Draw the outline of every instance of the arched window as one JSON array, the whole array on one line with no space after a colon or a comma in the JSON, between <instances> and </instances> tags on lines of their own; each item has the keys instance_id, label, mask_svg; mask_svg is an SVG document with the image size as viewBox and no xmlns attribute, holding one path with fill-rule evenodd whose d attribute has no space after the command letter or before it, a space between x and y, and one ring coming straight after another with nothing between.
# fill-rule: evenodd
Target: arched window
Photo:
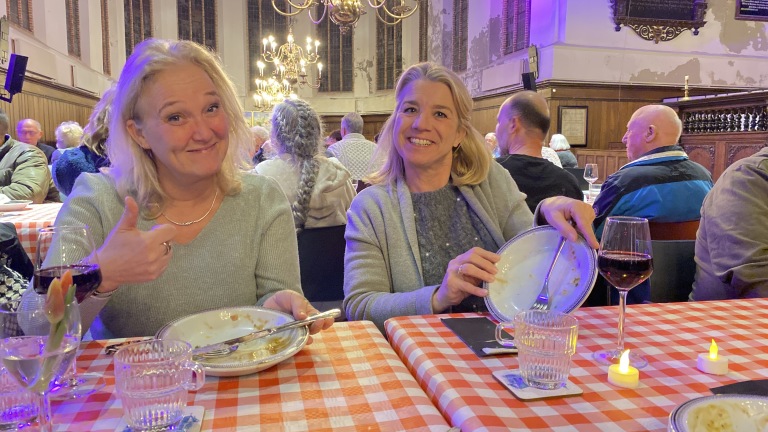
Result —
<instances>
[{"instance_id":1,"label":"arched window","mask_svg":"<svg viewBox=\"0 0 768 432\"><path fill-rule=\"evenodd\" d=\"M30 17L32 13L32 9L31 0L8 0L6 3L6 11L11 23L13 23L27 30L33 31L33 26Z\"/></svg>"},{"instance_id":2,"label":"arched window","mask_svg":"<svg viewBox=\"0 0 768 432\"><path fill-rule=\"evenodd\" d=\"M468 0L453 0L453 60L452 69L457 72L464 71L467 69L468 33Z\"/></svg>"},{"instance_id":3,"label":"arched window","mask_svg":"<svg viewBox=\"0 0 768 432\"><path fill-rule=\"evenodd\" d=\"M402 51L402 22L394 25L387 25L377 18L376 21L376 70L377 90L393 89L396 80L402 71L403 66ZM387 7L391 8L395 6L394 0L388 0Z\"/></svg>"},{"instance_id":4,"label":"arched window","mask_svg":"<svg viewBox=\"0 0 768 432\"><path fill-rule=\"evenodd\" d=\"M529 44L530 20L530 0L506 0L504 4L503 13L505 18L503 31L506 36L504 50L506 54L522 50L527 48Z\"/></svg>"},{"instance_id":5,"label":"arched window","mask_svg":"<svg viewBox=\"0 0 768 432\"><path fill-rule=\"evenodd\" d=\"M271 0L248 0L247 8L248 22L248 43L250 90L252 92L256 90L255 79L259 78L259 70L257 64L259 60L263 60L261 55L262 51L262 39L271 34L281 41L280 43L285 43L288 31L288 18L276 12L272 6Z\"/></svg>"},{"instance_id":6,"label":"arched window","mask_svg":"<svg viewBox=\"0 0 768 432\"><path fill-rule=\"evenodd\" d=\"M178 22L178 35L179 39L190 40L206 46L213 51L217 50L216 27L215 0L177 0Z\"/></svg>"},{"instance_id":7,"label":"arched window","mask_svg":"<svg viewBox=\"0 0 768 432\"><path fill-rule=\"evenodd\" d=\"M353 29L344 34L341 33L339 26L334 24L327 15L318 26L318 33L317 38L321 43L319 52L321 59L325 64L319 92L353 92ZM322 16L322 9L326 6L318 5L314 17Z\"/></svg>"},{"instance_id":8,"label":"arched window","mask_svg":"<svg viewBox=\"0 0 768 432\"><path fill-rule=\"evenodd\" d=\"M81 59L80 27L79 16L79 0L66 0L65 3L66 10L67 36L67 42L68 54Z\"/></svg>"},{"instance_id":9,"label":"arched window","mask_svg":"<svg viewBox=\"0 0 768 432\"><path fill-rule=\"evenodd\" d=\"M130 56L133 50L134 46L146 39L152 37L152 21L151 0L124 0L125 29L126 49L126 56Z\"/></svg>"}]
</instances>

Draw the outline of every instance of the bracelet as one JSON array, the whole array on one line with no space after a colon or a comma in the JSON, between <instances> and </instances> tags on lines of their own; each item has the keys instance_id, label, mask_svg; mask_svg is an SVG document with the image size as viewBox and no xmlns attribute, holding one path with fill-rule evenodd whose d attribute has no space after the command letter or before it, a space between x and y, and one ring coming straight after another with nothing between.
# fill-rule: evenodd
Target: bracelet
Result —
<instances>
[{"instance_id":1,"label":"bracelet","mask_svg":"<svg viewBox=\"0 0 768 432\"><path fill-rule=\"evenodd\" d=\"M100 292L96 289L90 296L99 299L108 299L113 295L114 291L106 292L107 293Z\"/></svg>"}]
</instances>

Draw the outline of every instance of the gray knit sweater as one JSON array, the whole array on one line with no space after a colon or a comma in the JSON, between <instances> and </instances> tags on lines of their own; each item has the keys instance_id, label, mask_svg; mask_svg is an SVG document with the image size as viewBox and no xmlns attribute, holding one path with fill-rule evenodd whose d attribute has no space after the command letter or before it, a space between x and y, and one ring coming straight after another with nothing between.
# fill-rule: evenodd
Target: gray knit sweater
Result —
<instances>
[{"instance_id":1,"label":"gray knit sweater","mask_svg":"<svg viewBox=\"0 0 768 432\"><path fill-rule=\"evenodd\" d=\"M385 319L396 316L432 314L431 298L438 285L425 285L411 193L403 180L392 184L376 185L365 189L354 199L348 214L348 222L345 235L346 241L344 287L345 294L344 307L348 318L371 320L382 330ZM489 232L495 243L495 252L509 239L532 226L534 217L525 202L525 195L520 192L508 172L497 163L493 162L487 179L478 185L459 187L459 191L469 206Z\"/></svg>"},{"instance_id":2,"label":"gray knit sweater","mask_svg":"<svg viewBox=\"0 0 768 432\"><path fill-rule=\"evenodd\" d=\"M166 271L157 279L151 282L121 286L109 300L88 298L81 304L84 332L97 312L103 327L95 325L91 330L95 339L152 335L167 322L189 314L212 308L240 305L260 305L274 292L287 288L301 292L296 238L290 208L285 196L273 180L262 176L244 175L242 191L238 195L225 197L220 207L208 224L191 243L173 245L173 257ZM72 193L57 217L56 225L89 225L97 247L100 247L121 216L124 205L109 178L102 174L83 174L77 179ZM150 230L157 222L140 217L138 223L139 230Z\"/></svg>"}]
</instances>

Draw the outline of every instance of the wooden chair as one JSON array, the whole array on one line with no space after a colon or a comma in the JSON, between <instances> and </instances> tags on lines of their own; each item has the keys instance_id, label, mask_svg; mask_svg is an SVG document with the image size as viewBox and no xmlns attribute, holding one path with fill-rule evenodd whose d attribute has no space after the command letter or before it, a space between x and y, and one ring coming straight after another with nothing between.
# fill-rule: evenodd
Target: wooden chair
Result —
<instances>
[{"instance_id":1,"label":"wooden chair","mask_svg":"<svg viewBox=\"0 0 768 432\"><path fill-rule=\"evenodd\" d=\"M650 221L649 224L650 235L652 240L695 240L699 224L699 220L694 220L694 221L663 223Z\"/></svg>"},{"instance_id":2,"label":"wooden chair","mask_svg":"<svg viewBox=\"0 0 768 432\"><path fill-rule=\"evenodd\" d=\"M344 297L343 287L344 267L345 241L344 236L346 225L306 229L299 233L297 238L298 242L301 283L305 297L316 307L322 311L341 306L341 302Z\"/></svg>"},{"instance_id":3,"label":"wooden chair","mask_svg":"<svg viewBox=\"0 0 768 432\"><path fill-rule=\"evenodd\" d=\"M652 240L654 270L650 277L651 289L651 302L686 302L692 290L696 269L696 265L694 260L695 240Z\"/></svg>"}]
</instances>

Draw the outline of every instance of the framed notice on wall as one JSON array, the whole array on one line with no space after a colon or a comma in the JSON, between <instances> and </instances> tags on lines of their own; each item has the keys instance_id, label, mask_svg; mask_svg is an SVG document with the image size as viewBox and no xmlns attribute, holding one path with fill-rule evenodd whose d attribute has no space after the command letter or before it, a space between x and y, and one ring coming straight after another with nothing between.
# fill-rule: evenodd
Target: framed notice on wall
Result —
<instances>
[{"instance_id":1,"label":"framed notice on wall","mask_svg":"<svg viewBox=\"0 0 768 432\"><path fill-rule=\"evenodd\" d=\"M768 0L736 0L736 8L735 19L739 20L768 21Z\"/></svg>"},{"instance_id":2,"label":"framed notice on wall","mask_svg":"<svg viewBox=\"0 0 768 432\"><path fill-rule=\"evenodd\" d=\"M565 136L571 146L587 146L587 125L588 107L584 106L559 106L559 119L558 128L561 134Z\"/></svg>"}]
</instances>

